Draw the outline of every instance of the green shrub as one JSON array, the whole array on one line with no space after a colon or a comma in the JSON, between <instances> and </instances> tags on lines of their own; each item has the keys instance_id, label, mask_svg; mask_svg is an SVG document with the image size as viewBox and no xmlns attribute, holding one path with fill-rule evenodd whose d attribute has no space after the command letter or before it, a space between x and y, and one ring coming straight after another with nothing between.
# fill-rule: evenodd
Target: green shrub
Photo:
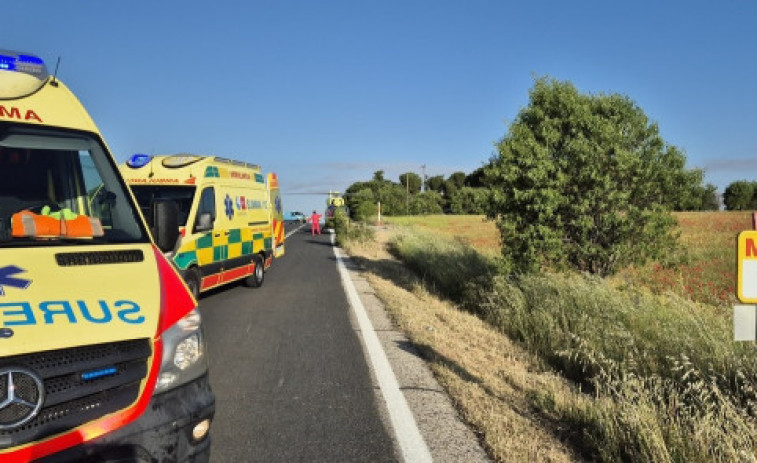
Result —
<instances>
[{"instance_id":1,"label":"green shrub","mask_svg":"<svg viewBox=\"0 0 757 463\"><path fill-rule=\"evenodd\" d=\"M373 239L374 235L373 230L363 222L351 221L344 210L339 209L335 212L334 221L334 227L336 235L336 244L343 247L349 242L359 242Z\"/></svg>"},{"instance_id":2,"label":"green shrub","mask_svg":"<svg viewBox=\"0 0 757 463\"><path fill-rule=\"evenodd\" d=\"M452 241L427 234L415 234L398 235L389 243L389 251L417 273L422 278L438 293L454 301L465 304L466 298L472 287L484 285L491 281L496 269L494 262L479 253L467 244L456 241Z\"/></svg>"},{"instance_id":3,"label":"green shrub","mask_svg":"<svg viewBox=\"0 0 757 463\"><path fill-rule=\"evenodd\" d=\"M491 188L486 215L497 221L502 239L502 251L514 264L519 273L568 268L605 276L631 264L640 264L665 254L676 244L675 223L669 211L683 204L702 189L703 171L686 169L684 152L662 140L658 128L632 100L622 95L582 94L570 83L543 78L537 80L530 94L530 103L522 109L498 146L498 153L485 168L485 181Z\"/></svg>"}]
</instances>

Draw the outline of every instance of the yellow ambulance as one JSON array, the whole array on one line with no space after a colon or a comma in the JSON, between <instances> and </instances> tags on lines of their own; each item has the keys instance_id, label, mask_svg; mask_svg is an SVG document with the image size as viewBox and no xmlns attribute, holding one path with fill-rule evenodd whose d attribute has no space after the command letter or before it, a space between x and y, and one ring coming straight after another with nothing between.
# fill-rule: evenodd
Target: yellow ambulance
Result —
<instances>
[{"instance_id":1,"label":"yellow ambulance","mask_svg":"<svg viewBox=\"0 0 757 463\"><path fill-rule=\"evenodd\" d=\"M160 229L162 224L177 220L178 208L171 200L154 203L158 239L154 240L97 127L75 96L62 82L49 75L43 60L31 54L0 50L0 462L52 461L208 461L210 449L209 430L214 411L214 398L208 380L208 364L197 303L163 252L175 241L178 230Z\"/></svg>"},{"instance_id":2,"label":"yellow ambulance","mask_svg":"<svg viewBox=\"0 0 757 463\"><path fill-rule=\"evenodd\" d=\"M280 257L285 253L283 211L277 175L272 173L265 176L258 165L212 156L202 156L189 154L157 155L134 154L121 167L121 171L151 226L156 224L151 212L156 201L172 200L179 205L179 224L161 224L164 229L168 226L178 227L180 237L166 254L176 265L196 298L203 291L240 279L249 286L257 287L263 284L265 271L271 266L274 257Z\"/></svg>"}]
</instances>

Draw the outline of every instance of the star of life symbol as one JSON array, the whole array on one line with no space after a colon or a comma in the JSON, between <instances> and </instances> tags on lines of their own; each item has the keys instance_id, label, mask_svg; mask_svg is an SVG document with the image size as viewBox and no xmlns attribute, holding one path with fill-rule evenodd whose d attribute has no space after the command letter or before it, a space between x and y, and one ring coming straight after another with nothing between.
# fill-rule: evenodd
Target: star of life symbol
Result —
<instances>
[{"instance_id":1,"label":"star of life symbol","mask_svg":"<svg viewBox=\"0 0 757 463\"><path fill-rule=\"evenodd\" d=\"M0 268L0 297L5 295L4 287L6 286L25 289L33 282L27 279L14 277L15 274L25 272L26 270L14 265L10 265Z\"/></svg>"},{"instance_id":2,"label":"star of life symbol","mask_svg":"<svg viewBox=\"0 0 757 463\"><path fill-rule=\"evenodd\" d=\"M230 195L227 194L224 201L225 209L225 213L227 217L231 220L233 218L234 214L234 203L230 196Z\"/></svg>"},{"instance_id":3,"label":"star of life symbol","mask_svg":"<svg viewBox=\"0 0 757 463\"><path fill-rule=\"evenodd\" d=\"M33 419L39 412L44 402L45 396L42 380L34 373L24 368L17 367L0 368L0 430L18 428Z\"/></svg>"}]
</instances>

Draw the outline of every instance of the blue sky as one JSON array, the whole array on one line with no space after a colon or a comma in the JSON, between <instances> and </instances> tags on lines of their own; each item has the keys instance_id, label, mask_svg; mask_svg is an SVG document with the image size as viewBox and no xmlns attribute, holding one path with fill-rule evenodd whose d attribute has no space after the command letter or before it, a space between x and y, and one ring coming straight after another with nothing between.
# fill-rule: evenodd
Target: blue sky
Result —
<instances>
[{"instance_id":1,"label":"blue sky","mask_svg":"<svg viewBox=\"0 0 757 463\"><path fill-rule=\"evenodd\" d=\"M688 166L705 168L707 180L722 189L736 179L754 179L757 165L757 1L716 2L498 1L357 0L321 1L132 1L125 2L4 0L1 48L37 53L53 67L59 55L62 59L58 77L74 90L95 119L118 162L137 152L157 154L184 152L219 155L255 163L280 175L286 209L323 209L325 196L294 195L290 193L340 190L383 169L391 181L407 170L445 176L455 171L470 172L487 161L519 110L527 103L534 76L549 76L574 83L583 92L623 93L638 103L660 127L663 138L687 152Z\"/></svg>"}]
</instances>

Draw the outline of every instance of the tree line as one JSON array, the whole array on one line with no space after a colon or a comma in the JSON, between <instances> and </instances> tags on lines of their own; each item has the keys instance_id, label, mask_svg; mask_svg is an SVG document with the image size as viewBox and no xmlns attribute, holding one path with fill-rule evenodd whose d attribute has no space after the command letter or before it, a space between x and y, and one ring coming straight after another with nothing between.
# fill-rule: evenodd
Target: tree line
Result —
<instances>
[{"instance_id":1,"label":"tree line","mask_svg":"<svg viewBox=\"0 0 757 463\"><path fill-rule=\"evenodd\" d=\"M730 184L724 189L723 200L724 205L727 210L757 210L757 181L738 180Z\"/></svg>"},{"instance_id":2,"label":"tree line","mask_svg":"<svg viewBox=\"0 0 757 463\"><path fill-rule=\"evenodd\" d=\"M345 190L345 200L354 219L367 220L377 215L377 204L381 203L381 214L386 215L415 215L448 213L455 214L484 214L488 191L481 182L483 175L483 167L468 175L460 171L453 173L446 178L441 175L431 176L424 181L418 174L411 172L402 173L396 182L386 179L383 171L375 171L372 180L354 183Z\"/></svg>"},{"instance_id":3,"label":"tree line","mask_svg":"<svg viewBox=\"0 0 757 463\"><path fill-rule=\"evenodd\" d=\"M501 235L503 260L513 273L528 273L545 269L571 268L600 275L611 274L624 266L662 257L676 246L677 239L672 211L720 209L716 186L703 183L704 171L687 167L684 152L662 139L657 123L650 121L642 109L628 97L620 94L583 94L572 83L546 78L538 78L529 93L529 104L521 110L503 138L496 145L496 152L484 166L469 174L457 171L448 177L435 176L425 180L425 192L421 188L422 178L413 172L401 174L398 183L384 179L384 171L378 171L370 181L355 183L348 188L346 199L355 219L366 219L376 215L376 203L380 201L384 215L452 213L459 214L484 214L496 222ZM730 198L738 198L738 207L753 208L757 198L757 182L737 182L724 194L728 209L737 208Z\"/></svg>"}]
</instances>

